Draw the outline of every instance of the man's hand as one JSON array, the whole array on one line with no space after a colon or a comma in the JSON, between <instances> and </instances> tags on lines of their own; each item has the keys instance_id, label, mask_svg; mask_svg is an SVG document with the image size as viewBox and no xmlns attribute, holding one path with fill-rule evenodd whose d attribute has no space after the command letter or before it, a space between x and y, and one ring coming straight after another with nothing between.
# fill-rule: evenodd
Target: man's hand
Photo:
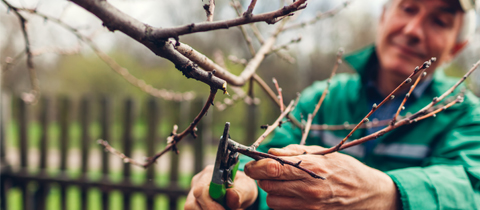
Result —
<instances>
[{"instance_id":1,"label":"man's hand","mask_svg":"<svg viewBox=\"0 0 480 210\"><path fill-rule=\"evenodd\" d=\"M212 199L209 194L209 189L214 167L212 165L206 167L203 171L194 176L191 183L191 189L188 195L184 208L190 210L198 209L209 210L224 209L223 207ZM226 190L226 203L229 208L234 209L242 209L251 205L256 199L258 193L257 186L254 180L246 176L244 172L238 171L235 178L233 187Z\"/></svg>"},{"instance_id":2,"label":"man's hand","mask_svg":"<svg viewBox=\"0 0 480 210\"><path fill-rule=\"evenodd\" d=\"M302 161L300 165L322 176L326 177L326 180L317 179L313 178L308 174L300 170L288 165L283 166L277 161L270 159L265 159L249 162L245 167L245 173L250 177L256 180L259 186L268 193L267 199L267 203L270 208L277 209L396 209L399 205L399 196L395 185L389 176L382 172L367 166L350 156L339 153L334 153L323 156L319 155L301 155L306 152L311 151L317 151L323 148L316 146L309 146L291 145L281 149L270 149L268 153L279 156L292 156L290 157L281 157L294 162Z\"/></svg>"}]
</instances>

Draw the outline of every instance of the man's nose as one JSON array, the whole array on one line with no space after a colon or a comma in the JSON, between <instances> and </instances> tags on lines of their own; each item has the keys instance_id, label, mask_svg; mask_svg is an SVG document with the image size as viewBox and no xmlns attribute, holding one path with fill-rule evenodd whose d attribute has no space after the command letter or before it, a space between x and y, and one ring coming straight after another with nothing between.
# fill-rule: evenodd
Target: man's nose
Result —
<instances>
[{"instance_id":1,"label":"man's nose","mask_svg":"<svg viewBox=\"0 0 480 210\"><path fill-rule=\"evenodd\" d=\"M403 33L409 38L408 40L409 44L414 44L421 41L425 39L425 34L423 22L423 18L421 15L417 15L409 20L406 24L403 30Z\"/></svg>"}]
</instances>

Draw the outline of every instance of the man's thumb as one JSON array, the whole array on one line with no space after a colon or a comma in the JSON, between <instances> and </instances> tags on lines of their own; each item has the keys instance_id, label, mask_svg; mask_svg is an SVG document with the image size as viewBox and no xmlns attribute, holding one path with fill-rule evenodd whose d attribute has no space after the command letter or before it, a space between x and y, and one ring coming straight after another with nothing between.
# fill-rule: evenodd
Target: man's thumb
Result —
<instances>
[{"instance_id":1,"label":"man's thumb","mask_svg":"<svg viewBox=\"0 0 480 210\"><path fill-rule=\"evenodd\" d=\"M243 201L240 199L242 199L240 194L237 189L233 188L228 188L226 192L226 202L227 206L231 209L236 209L241 208L241 205Z\"/></svg>"}]
</instances>

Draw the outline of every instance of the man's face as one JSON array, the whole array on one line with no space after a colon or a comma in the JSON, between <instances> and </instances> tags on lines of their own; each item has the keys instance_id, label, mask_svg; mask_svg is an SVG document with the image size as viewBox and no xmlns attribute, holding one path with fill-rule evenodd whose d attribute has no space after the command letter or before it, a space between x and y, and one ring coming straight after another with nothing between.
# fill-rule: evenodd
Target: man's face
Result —
<instances>
[{"instance_id":1,"label":"man's face","mask_svg":"<svg viewBox=\"0 0 480 210\"><path fill-rule=\"evenodd\" d=\"M457 0L394 0L382 15L377 33L376 48L377 54L379 58L381 71L386 71L392 77L405 79L409 74L413 72L414 68L433 57L437 57L437 62L429 68L430 72L434 70L438 65L453 58L463 45L456 42L456 38L462 24L463 13Z\"/></svg>"}]
</instances>

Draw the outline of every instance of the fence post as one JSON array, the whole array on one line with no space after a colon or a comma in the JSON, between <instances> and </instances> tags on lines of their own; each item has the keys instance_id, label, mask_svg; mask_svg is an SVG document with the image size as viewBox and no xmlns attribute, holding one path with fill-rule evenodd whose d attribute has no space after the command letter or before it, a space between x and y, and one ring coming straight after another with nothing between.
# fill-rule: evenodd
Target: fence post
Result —
<instances>
[{"instance_id":1,"label":"fence post","mask_svg":"<svg viewBox=\"0 0 480 210\"><path fill-rule=\"evenodd\" d=\"M48 131L50 121L49 117L51 113L50 110L50 98L45 96L41 98L40 120L41 126L40 149L40 176L47 176L47 170L46 172L47 162L48 142L49 138ZM40 182L39 187L36 191L35 200L36 209L42 210L46 209L46 204L47 194L49 191L49 185L42 182Z\"/></svg>"},{"instance_id":2,"label":"fence post","mask_svg":"<svg viewBox=\"0 0 480 210\"><path fill-rule=\"evenodd\" d=\"M188 110L184 109L184 107L187 107L186 101L181 102L171 102L171 108L169 109L173 115L174 120L174 124L178 125L179 132L183 131L185 123L185 119L188 114ZM169 187L173 189L179 188L179 155L172 151L170 152L171 162L170 164ZM178 196L174 195L169 195L169 210L176 210L178 203ZM181 141L185 141L185 139Z\"/></svg>"},{"instance_id":3,"label":"fence post","mask_svg":"<svg viewBox=\"0 0 480 210\"><path fill-rule=\"evenodd\" d=\"M20 167L21 165L20 173L24 174L28 174L27 166L28 168L28 130L29 112L28 105L20 98L18 99L19 107L19 111L18 120L20 128L19 127L20 157ZM23 207L24 210L30 210L30 205L31 205L29 192L28 191L28 183L22 182L23 183L18 183L22 192L22 196L24 200Z\"/></svg>"},{"instance_id":4,"label":"fence post","mask_svg":"<svg viewBox=\"0 0 480 210\"><path fill-rule=\"evenodd\" d=\"M124 120L123 147L124 153L127 157L131 157L132 153L132 129L134 118L134 103L133 99L129 98L125 101L125 113ZM123 175L124 183L131 183L131 163L124 163L123 171ZM126 192L126 190L123 194L123 204L124 210L128 210L131 209L131 192Z\"/></svg>"},{"instance_id":5,"label":"fence post","mask_svg":"<svg viewBox=\"0 0 480 210\"><path fill-rule=\"evenodd\" d=\"M157 139L157 132L159 115L158 104L156 98L152 97L147 101L147 107L146 118L148 124L147 133L146 144L147 156L150 157L154 156L156 151L155 152L156 147L155 142ZM145 186L152 189L155 185L155 163L154 165L149 166L146 173L146 179ZM146 196L146 205L148 210L153 210L154 206L154 196L155 194L150 191L147 191Z\"/></svg>"},{"instance_id":6,"label":"fence post","mask_svg":"<svg viewBox=\"0 0 480 210\"><path fill-rule=\"evenodd\" d=\"M213 112L214 107L211 108L207 113L202 119L198 125L199 137L193 140L194 150L194 174L196 174L203 170L204 166L205 146L206 142L210 142L212 134L211 131L211 124ZM194 101L192 109L193 114L199 113L203 106L206 100L199 99Z\"/></svg>"},{"instance_id":7,"label":"fence post","mask_svg":"<svg viewBox=\"0 0 480 210\"><path fill-rule=\"evenodd\" d=\"M60 178L66 178L67 161L68 155L67 157L68 149L70 121L70 107L71 103L69 98L63 96L60 100L60 117L59 115L60 121L60 159ZM66 198L67 200L66 191L66 185L60 185L61 203L61 210L67 210L66 203Z\"/></svg>"},{"instance_id":8,"label":"fence post","mask_svg":"<svg viewBox=\"0 0 480 210\"><path fill-rule=\"evenodd\" d=\"M6 183L6 179L4 175L10 171L10 167L6 161L5 140L5 132L4 128L5 124L5 117L3 112L4 110L4 105L3 94L1 86L1 80L0 83L0 171L0 209L2 210L6 210L7 203L6 198L7 188ZM0 80L2 79L1 72L0 73ZM1 67L0 66L0 71L1 71Z\"/></svg>"},{"instance_id":9,"label":"fence post","mask_svg":"<svg viewBox=\"0 0 480 210\"><path fill-rule=\"evenodd\" d=\"M111 113L111 100L105 96L101 98L100 112L101 134L101 139L108 141L111 145L113 141L112 141L110 133ZM101 147L102 151L102 182L109 182L109 154L108 152L103 151L103 147ZM109 210L109 193L107 189L102 189L102 210Z\"/></svg>"},{"instance_id":10,"label":"fence post","mask_svg":"<svg viewBox=\"0 0 480 210\"><path fill-rule=\"evenodd\" d=\"M87 181L88 161L88 153L90 145L89 125L90 121L90 113L89 98L85 96L81 99L80 106L80 112L79 112L81 127L81 175L80 179L83 181ZM88 202L87 199L87 193L88 189L85 185L81 185L80 188L81 192L80 193L80 197L81 201L80 202L82 210L86 210Z\"/></svg>"}]
</instances>

